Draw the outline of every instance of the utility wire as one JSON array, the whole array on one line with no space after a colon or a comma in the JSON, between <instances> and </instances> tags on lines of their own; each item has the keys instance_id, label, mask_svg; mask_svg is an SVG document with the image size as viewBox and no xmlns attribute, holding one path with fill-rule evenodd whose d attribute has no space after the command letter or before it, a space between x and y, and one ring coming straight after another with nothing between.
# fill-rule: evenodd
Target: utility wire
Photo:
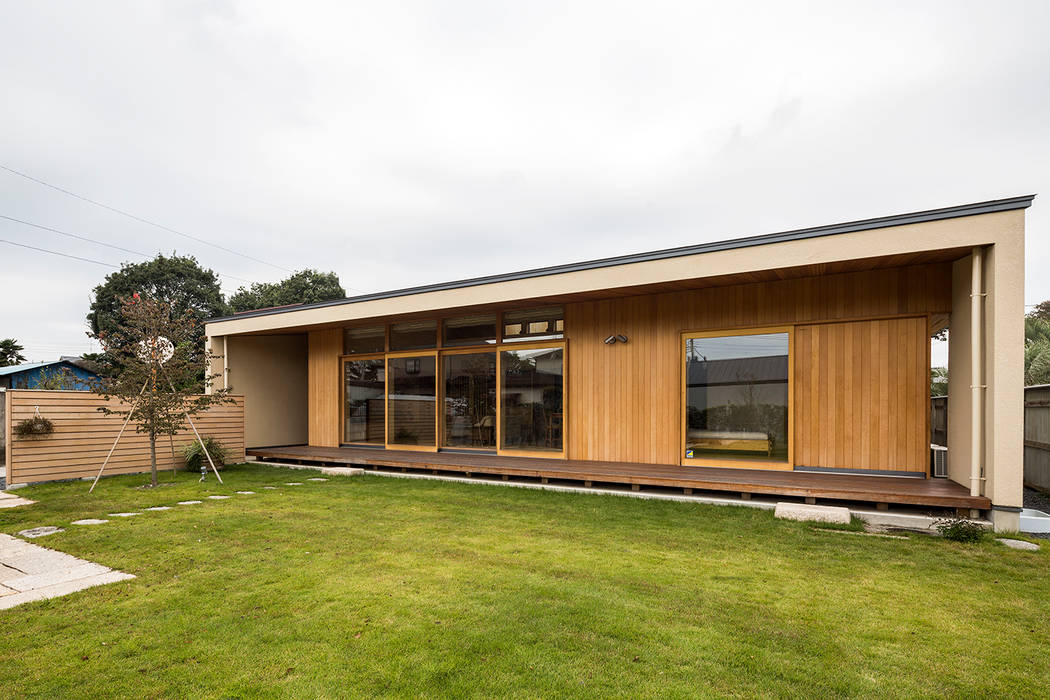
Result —
<instances>
[{"instance_id":1,"label":"utility wire","mask_svg":"<svg viewBox=\"0 0 1050 700\"><path fill-rule=\"evenodd\" d=\"M36 247L3 239L0 239L0 243L6 243L11 245L68 258L96 264L114 268L119 268L119 266L113 264L64 253L59 252Z\"/></svg>"},{"instance_id":2,"label":"utility wire","mask_svg":"<svg viewBox=\"0 0 1050 700\"><path fill-rule=\"evenodd\" d=\"M20 219L0 214L0 218L39 229L103 246L143 257L150 257L150 254L145 253L110 244L88 237L71 233ZM251 280L216 272L217 275L230 279L252 284Z\"/></svg>"},{"instance_id":3,"label":"utility wire","mask_svg":"<svg viewBox=\"0 0 1050 700\"><path fill-rule=\"evenodd\" d=\"M57 229L8 216L0 214L0 218L28 226L52 232L61 235L85 241L124 252L149 258L148 254L133 250L110 244L83 236L63 231Z\"/></svg>"},{"instance_id":4,"label":"utility wire","mask_svg":"<svg viewBox=\"0 0 1050 700\"><path fill-rule=\"evenodd\" d=\"M78 194L34 177L4 165L0 164L1 169L62 193L137 221L213 247L238 256L288 272L294 272L289 269L254 257L215 243L177 230L172 228Z\"/></svg>"}]
</instances>

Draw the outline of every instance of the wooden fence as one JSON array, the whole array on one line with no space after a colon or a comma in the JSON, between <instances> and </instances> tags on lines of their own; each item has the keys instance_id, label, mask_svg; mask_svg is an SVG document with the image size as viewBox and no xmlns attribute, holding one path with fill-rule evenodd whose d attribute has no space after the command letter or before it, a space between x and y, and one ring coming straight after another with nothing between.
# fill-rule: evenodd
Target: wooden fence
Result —
<instances>
[{"instance_id":1,"label":"wooden fence","mask_svg":"<svg viewBox=\"0 0 1050 700\"><path fill-rule=\"evenodd\" d=\"M7 483L31 483L95 476L110 450L124 420L121 416L103 414L97 409L106 403L100 396L89 392L71 391L7 390L4 432L6 436ZM230 463L243 461L245 456L244 425L244 398L236 395L232 404L216 406L193 420L201 435L214 437L226 447ZM106 469L108 475L142 472L150 469L149 441L147 435L136 433L133 419L120 440ZM54 422L54 432L46 437L26 438L15 435L12 428L22 420L34 416L38 408L40 415ZM161 437L157 443L158 468L171 470L172 466L171 446L167 437ZM174 437L176 469L184 467L181 448L195 438L188 428ZM112 400L109 405L115 407L120 404Z\"/></svg>"},{"instance_id":2,"label":"wooden fence","mask_svg":"<svg viewBox=\"0 0 1050 700\"><path fill-rule=\"evenodd\" d=\"M1026 485L1050 492L1050 385L1027 386L1024 391L1024 481Z\"/></svg>"}]
</instances>

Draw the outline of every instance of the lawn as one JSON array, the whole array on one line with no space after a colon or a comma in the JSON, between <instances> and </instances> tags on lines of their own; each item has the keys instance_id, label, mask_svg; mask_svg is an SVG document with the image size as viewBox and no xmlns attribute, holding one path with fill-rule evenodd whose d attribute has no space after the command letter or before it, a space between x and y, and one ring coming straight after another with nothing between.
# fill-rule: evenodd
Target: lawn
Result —
<instances>
[{"instance_id":1,"label":"lawn","mask_svg":"<svg viewBox=\"0 0 1050 700\"><path fill-rule=\"evenodd\" d=\"M34 525L62 525L67 530L34 542L135 574L138 578L0 612L0 687L6 697L327 697L353 695L559 696L1037 696L1050 687L1050 555L1008 550L992 540L968 546L919 535L902 541L818 530L806 524L776 521L768 511L370 476L340 477L288 487L316 473L246 465L227 469L224 487L183 473L176 484L143 491L144 476L106 478L91 496L84 482L43 485L19 491L37 505L0 511L0 531L11 534ZM73 520L245 489L258 492L86 527L68 525Z\"/></svg>"}]
</instances>

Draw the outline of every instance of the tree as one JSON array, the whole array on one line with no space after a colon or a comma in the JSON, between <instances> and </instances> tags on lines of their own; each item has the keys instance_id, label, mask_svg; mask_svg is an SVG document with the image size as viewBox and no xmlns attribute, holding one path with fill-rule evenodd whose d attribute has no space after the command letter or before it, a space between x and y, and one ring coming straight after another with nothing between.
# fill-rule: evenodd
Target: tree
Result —
<instances>
[{"instance_id":1,"label":"tree","mask_svg":"<svg viewBox=\"0 0 1050 700\"><path fill-rule=\"evenodd\" d=\"M12 338L0 339L0 367L17 365L26 361L26 358L21 353L24 347L18 343L16 339Z\"/></svg>"},{"instance_id":2,"label":"tree","mask_svg":"<svg viewBox=\"0 0 1050 700\"><path fill-rule=\"evenodd\" d=\"M1032 311L1027 314L1027 318L1035 318L1050 322L1050 300L1042 301L1034 307Z\"/></svg>"},{"instance_id":3,"label":"tree","mask_svg":"<svg viewBox=\"0 0 1050 700\"><path fill-rule=\"evenodd\" d=\"M204 347L204 319L225 314L227 310L217 276L213 271L201 267L194 257L173 255L169 256L160 255L146 262L123 265L120 270L107 276L104 282L94 288L94 297L87 318L90 328L89 336L104 341L108 335L113 335L110 345L122 336L119 332L125 301L135 295L166 300L173 314L193 320L194 345L202 354ZM94 357L100 364L104 374L114 375L120 368ZM110 361L121 355L108 353Z\"/></svg>"},{"instance_id":4,"label":"tree","mask_svg":"<svg viewBox=\"0 0 1050 700\"><path fill-rule=\"evenodd\" d=\"M340 283L338 276L333 272L324 273L310 268L297 272L277 283L255 283L248 289L241 287L229 300L230 309L235 312L302 303L312 303L345 298L346 292Z\"/></svg>"},{"instance_id":5,"label":"tree","mask_svg":"<svg viewBox=\"0 0 1050 700\"><path fill-rule=\"evenodd\" d=\"M1025 319L1024 376L1025 385L1029 386L1050 383L1050 321L1030 313Z\"/></svg>"},{"instance_id":6,"label":"tree","mask_svg":"<svg viewBox=\"0 0 1050 700\"><path fill-rule=\"evenodd\" d=\"M930 371L930 397L945 396L948 394L948 367L933 367Z\"/></svg>"},{"instance_id":7,"label":"tree","mask_svg":"<svg viewBox=\"0 0 1050 700\"><path fill-rule=\"evenodd\" d=\"M120 402L120 408L102 407L98 410L108 415L132 416L137 431L149 436L152 486L157 486L156 439L161 436L174 435L185 426L186 416L195 417L213 405L232 402L226 389L217 389L211 394L198 394L198 378L205 373L209 356L197 346L198 321L193 311L174 311L172 305L144 295L136 294L122 301L114 330L103 337L102 344L113 365L122 368L114 379L94 381L93 389L106 399L117 398ZM208 384L220 375L205 376Z\"/></svg>"}]
</instances>

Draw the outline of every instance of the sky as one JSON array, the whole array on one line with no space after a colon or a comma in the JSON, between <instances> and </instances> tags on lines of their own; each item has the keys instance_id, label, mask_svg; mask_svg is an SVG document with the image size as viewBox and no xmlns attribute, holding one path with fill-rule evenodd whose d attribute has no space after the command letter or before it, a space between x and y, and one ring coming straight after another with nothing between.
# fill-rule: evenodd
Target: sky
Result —
<instances>
[{"instance_id":1,"label":"sky","mask_svg":"<svg viewBox=\"0 0 1050 700\"><path fill-rule=\"evenodd\" d=\"M1028 215L1026 304L1050 298L1050 275L1043 274L1050 254L1050 2L613 2L203 2L67 2L0 0L3 24L0 46L0 165L244 255L239 255L128 218L0 169L0 214L140 252L189 254L220 274L227 295L248 282L277 281L294 269L334 270L352 294L1040 192ZM113 268L0 243L0 336L20 339L31 361L94 350L84 321L94 288ZM146 258L0 218L0 239L116 265Z\"/></svg>"}]
</instances>

